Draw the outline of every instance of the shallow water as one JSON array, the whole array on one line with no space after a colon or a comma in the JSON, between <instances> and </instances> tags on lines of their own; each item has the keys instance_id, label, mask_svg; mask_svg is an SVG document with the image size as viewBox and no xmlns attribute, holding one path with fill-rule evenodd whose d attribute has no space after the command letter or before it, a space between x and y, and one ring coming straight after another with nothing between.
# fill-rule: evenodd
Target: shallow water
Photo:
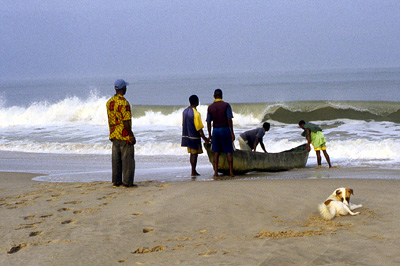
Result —
<instances>
[{"instance_id":1,"label":"shallow water","mask_svg":"<svg viewBox=\"0 0 400 266\"><path fill-rule=\"evenodd\" d=\"M262 121L271 122L271 129L263 139L268 152L278 152L292 148L305 142L297 125L299 120L311 121L320 125L323 129L332 163L346 168L359 167L400 170L400 68L387 69L233 74L150 77L126 78L130 83L126 97L132 105L133 115L132 122L137 141L135 152L137 159L137 179L156 178L179 180L191 178L186 174L188 166L186 150L180 146L182 114L191 94L199 94L201 104L198 109L205 121L208 104L212 102L212 94L215 88L220 87L224 90L224 99L231 103L234 114L234 128L236 136L246 130L261 126ZM111 145L109 141L105 103L113 93L113 79L73 78L60 80L0 81L0 171L21 171L46 173L61 180L108 180L110 173L110 161ZM205 173L201 180L208 180L213 172L204 154L200 159L199 166ZM307 167L312 168L315 164L315 153L311 152Z\"/></svg>"}]
</instances>

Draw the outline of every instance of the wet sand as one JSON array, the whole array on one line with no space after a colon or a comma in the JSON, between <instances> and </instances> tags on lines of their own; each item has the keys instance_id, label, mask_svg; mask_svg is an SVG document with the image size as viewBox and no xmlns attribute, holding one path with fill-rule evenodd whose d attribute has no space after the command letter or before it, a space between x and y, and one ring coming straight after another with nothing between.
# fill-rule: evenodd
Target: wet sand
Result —
<instances>
[{"instance_id":1,"label":"wet sand","mask_svg":"<svg viewBox=\"0 0 400 266\"><path fill-rule=\"evenodd\" d=\"M400 229L399 180L375 180L374 175L393 177L397 175L398 171L362 169L336 169L326 170L306 169L301 171L290 171L283 174L290 176L299 174L299 179L226 180L222 181L178 182L161 183L157 182L140 182L138 188L112 187L109 182L75 183L51 183L32 181L33 174L17 173L0 173L0 265L232 265L400 265ZM355 190L350 202L363 205L360 215L336 217L333 221L322 221L317 211L317 205L325 200L337 187L348 187ZM346 176L364 176L368 179L345 179Z\"/></svg>"}]
</instances>

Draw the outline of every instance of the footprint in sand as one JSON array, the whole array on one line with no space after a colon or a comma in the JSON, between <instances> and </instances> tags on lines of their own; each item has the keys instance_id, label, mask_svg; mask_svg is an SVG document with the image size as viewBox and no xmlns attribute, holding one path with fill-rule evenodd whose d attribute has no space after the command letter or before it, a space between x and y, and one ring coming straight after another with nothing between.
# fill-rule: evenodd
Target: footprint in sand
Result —
<instances>
[{"instance_id":1,"label":"footprint in sand","mask_svg":"<svg viewBox=\"0 0 400 266\"><path fill-rule=\"evenodd\" d=\"M11 247L11 249L6 253L11 254L12 254L17 252L23 248L24 248L29 244L24 243L20 243L22 244L19 244L15 246Z\"/></svg>"},{"instance_id":2,"label":"footprint in sand","mask_svg":"<svg viewBox=\"0 0 400 266\"><path fill-rule=\"evenodd\" d=\"M136 250L130 253L135 254L143 254L152 252L156 252L166 250L166 246L160 245L156 246L152 248L144 247L139 248Z\"/></svg>"},{"instance_id":3,"label":"footprint in sand","mask_svg":"<svg viewBox=\"0 0 400 266\"><path fill-rule=\"evenodd\" d=\"M34 231L36 232L32 232L29 234L29 238L30 237L36 236L42 233L42 231Z\"/></svg>"},{"instance_id":4,"label":"footprint in sand","mask_svg":"<svg viewBox=\"0 0 400 266\"><path fill-rule=\"evenodd\" d=\"M61 208L56 211L62 212L60 211L69 211L74 209L71 208Z\"/></svg>"},{"instance_id":5,"label":"footprint in sand","mask_svg":"<svg viewBox=\"0 0 400 266\"><path fill-rule=\"evenodd\" d=\"M81 201L72 201L68 202L64 202L64 204L79 204L83 202Z\"/></svg>"},{"instance_id":6,"label":"footprint in sand","mask_svg":"<svg viewBox=\"0 0 400 266\"><path fill-rule=\"evenodd\" d=\"M208 250L208 251L201 253L198 254L201 256L206 256L215 254L218 252L215 250Z\"/></svg>"},{"instance_id":7,"label":"footprint in sand","mask_svg":"<svg viewBox=\"0 0 400 266\"><path fill-rule=\"evenodd\" d=\"M18 228L14 229L16 230L27 229L35 227L36 227L43 221L39 221L41 222L37 222L28 224L20 224Z\"/></svg>"},{"instance_id":8,"label":"footprint in sand","mask_svg":"<svg viewBox=\"0 0 400 266\"><path fill-rule=\"evenodd\" d=\"M25 215L24 220L31 220L35 218L37 216L35 215L28 215L30 216L26 216Z\"/></svg>"},{"instance_id":9,"label":"footprint in sand","mask_svg":"<svg viewBox=\"0 0 400 266\"><path fill-rule=\"evenodd\" d=\"M18 205L21 203L13 203L15 204L11 203L8 203L5 205L10 206L6 208L9 209L15 209L20 207Z\"/></svg>"},{"instance_id":10,"label":"footprint in sand","mask_svg":"<svg viewBox=\"0 0 400 266\"><path fill-rule=\"evenodd\" d=\"M143 231L143 233L147 233L155 230L153 229L155 228L147 227L149 228L144 228Z\"/></svg>"},{"instance_id":11,"label":"footprint in sand","mask_svg":"<svg viewBox=\"0 0 400 266\"><path fill-rule=\"evenodd\" d=\"M110 199L116 198L116 196L111 195L107 195L100 198L97 198L97 200Z\"/></svg>"},{"instance_id":12,"label":"footprint in sand","mask_svg":"<svg viewBox=\"0 0 400 266\"><path fill-rule=\"evenodd\" d=\"M68 224L72 223L76 221L75 219L70 219L66 220L60 223L63 224Z\"/></svg>"},{"instance_id":13,"label":"footprint in sand","mask_svg":"<svg viewBox=\"0 0 400 266\"><path fill-rule=\"evenodd\" d=\"M83 210L76 210L78 211L73 211L73 214L79 214L83 212Z\"/></svg>"},{"instance_id":14,"label":"footprint in sand","mask_svg":"<svg viewBox=\"0 0 400 266\"><path fill-rule=\"evenodd\" d=\"M52 214L47 214L49 215L43 215L39 217L41 218L48 218L54 215Z\"/></svg>"},{"instance_id":15,"label":"footprint in sand","mask_svg":"<svg viewBox=\"0 0 400 266\"><path fill-rule=\"evenodd\" d=\"M51 201L55 201L59 199L57 198L52 198L45 200L49 202Z\"/></svg>"}]
</instances>

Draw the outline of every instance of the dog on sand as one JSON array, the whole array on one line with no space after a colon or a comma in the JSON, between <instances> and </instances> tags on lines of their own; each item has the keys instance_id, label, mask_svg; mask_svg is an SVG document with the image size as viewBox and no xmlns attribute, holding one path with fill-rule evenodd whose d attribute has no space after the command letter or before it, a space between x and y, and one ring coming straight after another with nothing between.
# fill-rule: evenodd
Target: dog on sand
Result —
<instances>
[{"instance_id":1,"label":"dog on sand","mask_svg":"<svg viewBox=\"0 0 400 266\"><path fill-rule=\"evenodd\" d=\"M326 220L332 220L334 217L342 215L358 215L361 213L352 211L363 206L361 205L350 204L350 195L353 195L353 189L346 188L342 188L338 188L327 198L325 202L319 204L319 211L322 217Z\"/></svg>"}]
</instances>

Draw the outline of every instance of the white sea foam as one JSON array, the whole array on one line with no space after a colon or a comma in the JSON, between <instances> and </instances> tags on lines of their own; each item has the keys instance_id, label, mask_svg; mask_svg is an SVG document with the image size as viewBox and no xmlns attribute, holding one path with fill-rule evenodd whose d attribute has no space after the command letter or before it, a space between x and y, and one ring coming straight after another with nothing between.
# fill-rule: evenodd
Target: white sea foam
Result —
<instances>
[{"instance_id":1,"label":"white sea foam","mask_svg":"<svg viewBox=\"0 0 400 266\"><path fill-rule=\"evenodd\" d=\"M84 122L85 123L95 125L106 124L107 118L105 106L106 98L97 96L94 91L85 101L77 97L68 97L61 101L51 104L45 101L43 102L36 102L27 107L11 106L13 107L4 107L0 108L0 121L1 119L0 127L3 128L18 126L39 126L60 125L68 123Z\"/></svg>"},{"instance_id":2,"label":"white sea foam","mask_svg":"<svg viewBox=\"0 0 400 266\"><path fill-rule=\"evenodd\" d=\"M379 142L363 139L353 139L351 140L330 140L327 145L327 150L334 164L354 166L372 163L375 164L385 165L390 168L400 168L400 144L393 139L386 139ZM49 153L74 154L111 154L111 142L96 143L92 144L88 143L29 143L25 143L22 141L18 141L11 143L3 143L0 140L0 150L20 152ZM169 155L178 155L176 156L186 155L186 149L180 146L179 142L171 142L141 141L139 138L138 143L135 147L135 154L140 155L151 155L156 156ZM271 140L267 137L264 142L268 152L278 152L290 149L305 142L304 140L293 141L288 139L275 139ZM310 160L315 159L315 154L312 150L310 153ZM234 146L239 147L236 140Z\"/></svg>"},{"instance_id":3,"label":"white sea foam","mask_svg":"<svg viewBox=\"0 0 400 266\"><path fill-rule=\"evenodd\" d=\"M105 105L108 97L101 97L94 91L84 100L77 97L69 97L55 103L37 102L25 107L17 106L5 107L0 104L0 150L20 152L46 153L83 154L110 154L111 146L108 136L107 117ZM400 124L395 122L381 121L371 121L344 119L313 121L321 125L327 139L328 149L332 161L337 161L343 164L354 164L371 162L392 167L400 162ZM186 150L180 146L181 131L183 106L134 106L133 111L134 115L132 121L134 132L137 138L136 155L186 155ZM260 126L265 113L270 113L283 106L289 107L293 110L305 103L284 103L280 104L259 104L239 105L234 108L234 127L236 136L246 130ZM268 151L277 152L291 148L305 142L304 138L300 136L301 131L296 123L290 124L277 121L269 120L272 126L264 139ZM197 108L201 115L206 135L207 133L206 119L207 105L201 105ZM309 157L314 158L315 154L311 152ZM240 146L235 142L236 147Z\"/></svg>"},{"instance_id":4,"label":"white sea foam","mask_svg":"<svg viewBox=\"0 0 400 266\"><path fill-rule=\"evenodd\" d=\"M53 125L61 126L65 124L84 123L90 125L107 125L107 115L105 106L106 98L100 97L93 93L86 100L82 100L76 97L69 97L59 102L51 104L47 102L36 102L27 107L12 106L7 108L3 107L0 108L0 128L6 128L18 126L40 126L47 127ZM150 108L140 116L132 118L133 127L154 126L181 126L182 122L182 112L185 108L182 108L164 113L160 111L154 111ZM239 114L234 112L235 124L241 126L251 123L256 123L261 120L253 114ZM201 105L197 108L200 113L205 124L207 109L206 105Z\"/></svg>"},{"instance_id":5,"label":"white sea foam","mask_svg":"<svg viewBox=\"0 0 400 266\"><path fill-rule=\"evenodd\" d=\"M271 130L263 137L268 152L278 152L292 148L305 142L305 138L300 136L301 130L297 125L299 118L321 125L326 136L328 152L334 165L345 166L370 166L395 169L400 169L400 110L398 87L400 69L376 70L358 72L348 71L333 73L323 72L313 73L238 75L221 76L162 79L150 77L142 81L128 78L131 83L126 98L131 102L133 113L132 123L137 142L134 153L141 157L139 175L155 165L154 158L164 169L157 172L176 178L174 167L187 168L187 150L180 146L181 136L182 112L187 105L188 96L195 92L204 104L198 106L207 135L206 121L207 105L213 100L212 93L219 84L223 84L224 97L233 107L235 137L246 130L261 126L263 121L271 122ZM111 80L105 79L73 79L48 81L44 80L15 82L0 81L0 170L40 172L57 176L61 168L66 181L75 171L76 182L88 176L82 173L92 172L95 181L101 174L104 181L109 179L111 143L108 139L107 117L105 104L114 91ZM311 150L308 166L316 165L315 152ZM213 175L204 153L199 160ZM150 158L151 164L143 165L142 158ZM319 98L309 102L309 93ZM9 161L8 155L23 159ZM175 165L166 166L168 160ZM46 162L51 157L52 163ZM82 165L76 169L77 163Z\"/></svg>"}]
</instances>

